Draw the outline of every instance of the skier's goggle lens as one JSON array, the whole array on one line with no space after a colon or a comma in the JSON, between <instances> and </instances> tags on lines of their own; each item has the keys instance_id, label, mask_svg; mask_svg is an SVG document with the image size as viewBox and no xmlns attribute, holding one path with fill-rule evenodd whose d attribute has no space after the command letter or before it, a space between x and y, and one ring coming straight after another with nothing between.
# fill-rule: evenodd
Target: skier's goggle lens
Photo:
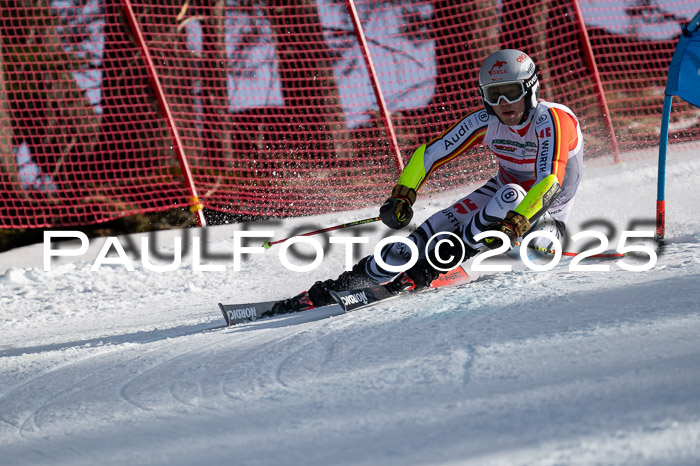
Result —
<instances>
[{"instance_id":1,"label":"skier's goggle lens","mask_svg":"<svg viewBox=\"0 0 700 466\"><path fill-rule=\"evenodd\" d=\"M489 84L482 87L483 96L486 103L493 106L499 105L500 100L504 98L507 103L512 104L520 100L526 93L522 82L516 82Z\"/></svg>"}]
</instances>

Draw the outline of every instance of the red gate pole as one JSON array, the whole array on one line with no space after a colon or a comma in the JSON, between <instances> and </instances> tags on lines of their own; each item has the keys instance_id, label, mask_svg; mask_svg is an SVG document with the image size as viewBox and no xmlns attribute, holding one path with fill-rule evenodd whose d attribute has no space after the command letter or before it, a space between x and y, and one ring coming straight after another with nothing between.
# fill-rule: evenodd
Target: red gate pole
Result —
<instances>
[{"instance_id":1,"label":"red gate pole","mask_svg":"<svg viewBox=\"0 0 700 466\"><path fill-rule=\"evenodd\" d=\"M400 173L404 167L404 162L399 147L394 127L381 90L375 68L356 8L353 0L345 0L346 8L350 14L356 34L360 43L360 48L366 65L382 118L383 122L390 137L390 145L394 155L397 168Z\"/></svg>"},{"instance_id":2,"label":"red gate pole","mask_svg":"<svg viewBox=\"0 0 700 466\"><path fill-rule=\"evenodd\" d=\"M145 39L140 29L135 15L130 0L121 0L122 9L125 15L132 33L141 51L146 67L150 81L168 126L172 141L174 150L178 159L185 182L190 195L189 200L190 210L195 213L197 226L206 226L206 222L203 211L203 207L199 199L192 174L189 165L185 156L182 142L169 105L156 70L155 64L146 44Z\"/></svg>"},{"instance_id":3,"label":"red gate pole","mask_svg":"<svg viewBox=\"0 0 700 466\"><path fill-rule=\"evenodd\" d=\"M586 62L592 72L594 83L596 87L599 99L599 103L603 114L605 125L611 137L612 148L614 153L614 162L617 163L621 162L619 149L607 102L592 48L578 0L572 0L572 5L576 15L576 20L578 24L584 49Z\"/></svg>"}]
</instances>

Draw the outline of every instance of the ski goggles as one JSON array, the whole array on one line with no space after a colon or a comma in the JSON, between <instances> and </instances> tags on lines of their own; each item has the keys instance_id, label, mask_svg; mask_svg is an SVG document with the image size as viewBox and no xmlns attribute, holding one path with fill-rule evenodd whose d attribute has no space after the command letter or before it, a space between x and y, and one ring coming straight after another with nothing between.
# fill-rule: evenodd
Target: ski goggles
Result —
<instances>
[{"instance_id":1,"label":"ski goggles","mask_svg":"<svg viewBox=\"0 0 700 466\"><path fill-rule=\"evenodd\" d=\"M483 97L485 102L492 106L498 106L501 99L504 99L507 103L512 104L520 100L524 96L526 92L522 82L518 81L513 82L504 82L485 85L481 87Z\"/></svg>"}]
</instances>

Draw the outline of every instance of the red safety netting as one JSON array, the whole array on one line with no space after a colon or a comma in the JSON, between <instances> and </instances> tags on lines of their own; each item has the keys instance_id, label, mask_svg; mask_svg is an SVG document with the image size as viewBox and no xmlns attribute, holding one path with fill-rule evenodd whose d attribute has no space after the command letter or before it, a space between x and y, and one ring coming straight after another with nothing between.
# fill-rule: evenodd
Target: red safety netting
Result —
<instances>
[{"instance_id":1,"label":"red safety netting","mask_svg":"<svg viewBox=\"0 0 700 466\"><path fill-rule=\"evenodd\" d=\"M417 145L426 142L478 104L477 75L482 58L500 48L520 48L532 56L538 64L542 98L566 104L580 117L586 141L586 157L614 157L616 144L621 152L657 145L666 74L681 26L697 11L695 0L673 2L521 1L422 1L354 0L368 48L363 50L345 0L221 0L16 0L3 3L0 23L0 228L80 225L101 222L121 216L200 204L211 211L260 216L293 216L349 209L380 203ZM495 163L486 150L466 154L437 172L425 188L454 187L490 176ZM700 110L679 101L672 112L671 142L700 142ZM395 148L372 84L380 88L398 144ZM376 69L376 82L366 66L367 52ZM152 59L153 69L144 58L146 50Z\"/></svg>"}]
</instances>

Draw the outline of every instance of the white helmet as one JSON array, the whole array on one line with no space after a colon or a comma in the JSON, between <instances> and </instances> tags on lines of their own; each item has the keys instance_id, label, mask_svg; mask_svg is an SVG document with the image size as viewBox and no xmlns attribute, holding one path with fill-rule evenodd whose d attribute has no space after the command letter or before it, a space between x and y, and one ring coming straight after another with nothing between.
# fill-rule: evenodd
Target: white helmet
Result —
<instances>
[{"instance_id":1,"label":"white helmet","mask_svg":"<svg viewBox=\"0 0 700 466\"><path fill-rule=\"evenodd\" d=\"M525 115L532 109L536 107L539 90L539 84L537 76L535 63L528 55L521 51L513 49L503 49L490 55L484 60L479 73L479 86L484 106L489 114L494 114L492 106L497 105L503 97L507 102L512 103L525 96Z\"/></svg>"}]
</instances>

